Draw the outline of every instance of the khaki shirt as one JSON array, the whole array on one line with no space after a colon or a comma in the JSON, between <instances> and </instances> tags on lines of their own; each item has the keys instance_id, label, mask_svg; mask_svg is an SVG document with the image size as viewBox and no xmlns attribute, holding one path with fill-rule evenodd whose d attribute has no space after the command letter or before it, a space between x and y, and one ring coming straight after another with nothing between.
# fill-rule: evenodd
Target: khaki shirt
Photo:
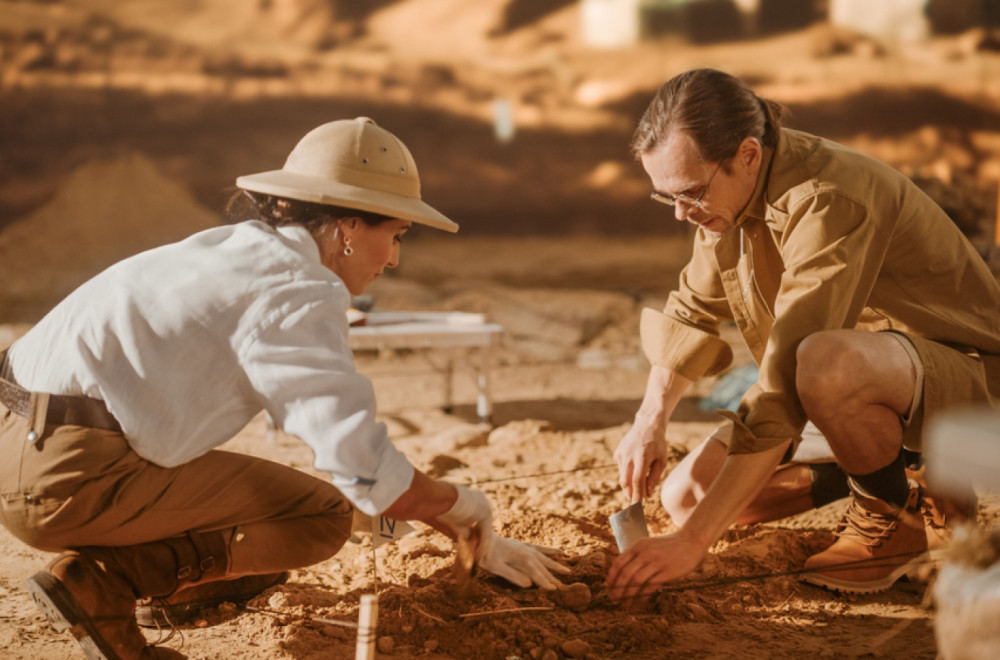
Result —
<instances>
[{"instance_id":1,"label":"khaki shirt","mask_svg":"<svg viewBox=\"0 0 1000 660\"><path fill-rule=\"evenodd\" d=\"M692 379L717 374L732 362L732 350L719 336L720 322L734 320L760 369L759 381L745 394L737 414L720 411L736 423L730 453L754 453L797 438L807 420L795 390L796 348L807 335L826 329L857 328L875 331L892 329L948 344L974 348L983 354L1000 354L1000 287L979 254L947 215L904 175L887 165L835 143L801 132L783 129L777 149L766 148L755 191L731 230L719 237L698 228L692 255L662 313L644 309L641 327L643 349L650 361ZM991 374L991 383L1000 383L1000 374Z\"/></svg>"}]
</instances>

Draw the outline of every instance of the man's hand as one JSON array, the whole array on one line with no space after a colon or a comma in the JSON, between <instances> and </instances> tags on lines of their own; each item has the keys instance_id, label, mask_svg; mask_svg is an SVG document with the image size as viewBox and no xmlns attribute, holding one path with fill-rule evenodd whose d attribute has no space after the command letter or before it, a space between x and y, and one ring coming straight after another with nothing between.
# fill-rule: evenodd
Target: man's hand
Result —
<instances>
[{"instance_id":1,"label":"man's hand","mask_svg":"<svg viewBox=\"0 0 1000 660\"><path fill-rule=\"evenodd\" d=\"M562 584L552 576L552 572L567 574L571 570L549 558L545 554L554 554L554 550L497 536L490 531L484 534L478 549L477 556L479 567L504 578L520 587L528 587L534 584L544 589L556 590Z\"/></svg>"},{"instance_id":2,"label":"man's hand","mask_svg":"<svg viewBox=\"0 0 1000 660\"><path fill-rule=\"evenodd\" d=\"M630 502L634 503L652 495L666 465L667 445L665 437L665 428L657 418L644 415L640 412L637 416L633 425L620 442L613 455L618 466L620 483Z\"/></svg>"},{"instance_id":3,"label":"man's hand","mask_svg":"<svg viewBox=\"0 0 1000 660\"><path fill-rule=\"evenodd\" d=\"M615 560L611 567L606 583L610 598L619 605L630 607L646 604L660 587L669 582L684 577L699 567L707 551L703 545L684 538L678 532L670 535L642 539Z\"/></svg>"}]
</instances>

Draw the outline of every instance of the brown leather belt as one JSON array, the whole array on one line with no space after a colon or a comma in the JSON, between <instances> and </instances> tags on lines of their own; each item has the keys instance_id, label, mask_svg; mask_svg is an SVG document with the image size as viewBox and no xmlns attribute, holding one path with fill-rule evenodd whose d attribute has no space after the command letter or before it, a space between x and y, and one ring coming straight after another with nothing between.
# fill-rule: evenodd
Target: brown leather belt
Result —
<instances>
[{"instance_id":1,"label":"brown leather belt","mask_svg":"<svg viewBox=\"0 0 1000 660\"><path fill-rule=\"evenodd\" d=\"M103 401L85 396L57 395L49 395L45 421L46 425L68 425L103 429L118 432L122 432L119 423L107 409ZM0 403L19 416L30 419L31 393L13 382L0 377ZM0 351L0 372L2 367L7 351Z\"/></svg>"}]
</instances>

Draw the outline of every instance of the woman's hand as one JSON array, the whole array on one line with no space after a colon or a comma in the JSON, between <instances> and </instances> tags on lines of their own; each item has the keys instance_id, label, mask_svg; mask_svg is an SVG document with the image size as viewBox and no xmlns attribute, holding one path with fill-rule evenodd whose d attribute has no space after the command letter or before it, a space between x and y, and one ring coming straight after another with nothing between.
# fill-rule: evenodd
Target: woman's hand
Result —
<instances>
[{"instance_id":1,"label":"woman's hand","mask_svg":"<svg viewBox=\"0 0 1000 660\"><path fill-rule=\"evenodd\" d=\"M468 538L470 529L473 525L477 525L483 533L492 531L492 509L489 501L481 491L472 490L461 484L450 484L457 492L457 498L454 504L446 511L436 516L437 520L443 523L452 529L457 537Z\"/></svg>"},{"instance_id":2,"label":"woman's hand","mask_svg":"<svg viewBox=\"0 0 1000 660\"><path fill-rule=\"evenodd\" d=\"M551 573L569 574L570 569L549 558L546 554L555 554L556 550L501 537L490 532L484 534L477 552L477 560L480 567L507 580L520 587L528 587L534 584L544 589L557 590L561 584Z\"/></svg>"}]
</instances>

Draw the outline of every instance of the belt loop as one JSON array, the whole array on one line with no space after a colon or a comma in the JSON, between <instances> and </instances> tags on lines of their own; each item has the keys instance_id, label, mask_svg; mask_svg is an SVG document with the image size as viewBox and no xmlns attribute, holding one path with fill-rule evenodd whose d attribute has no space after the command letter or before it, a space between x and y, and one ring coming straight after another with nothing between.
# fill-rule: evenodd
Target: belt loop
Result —
<instances>
[{"instance_id":1,"label":"belt loop","mask_svg":"<svg viewBox=\"0 0 1000 660\"><path fill-rule=\"evenodd\" d=\"M42 437L46 423L49 401L49 393L41 392L32 392L30 397L28 423L29 421L29 429L28 440L33 443Z\"/></svg>"}]
</instances>

